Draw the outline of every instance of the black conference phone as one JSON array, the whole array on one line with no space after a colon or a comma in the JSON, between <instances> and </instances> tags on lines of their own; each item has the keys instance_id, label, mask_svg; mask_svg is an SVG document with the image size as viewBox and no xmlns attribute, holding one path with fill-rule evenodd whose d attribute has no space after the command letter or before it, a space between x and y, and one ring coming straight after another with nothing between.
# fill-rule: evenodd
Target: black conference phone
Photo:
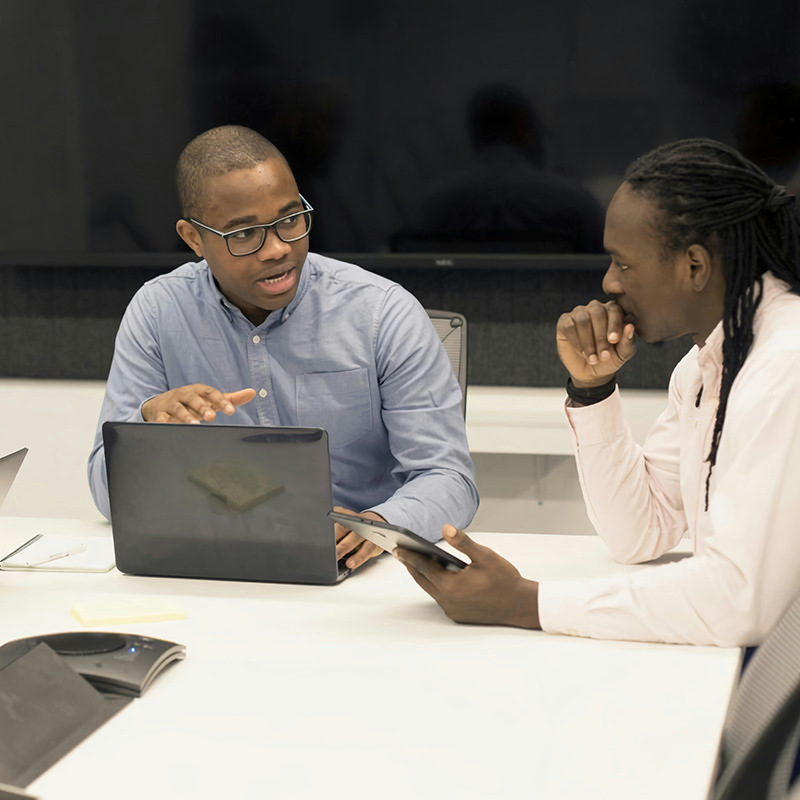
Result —
<instances>
[{"instance_id":1,"label":"black conference phone","mask_svg":"<svg viewBox=\"0 0 800 800\"><path fill-rule=\"evenodd\" d=\"M79 631L35 636L8 642L0 648L0 667L15 660L41 643L45 644L61 657L73 669L99 691L106 693L138 697L148 688L150 684L168 665L185 658L185 645L143 636L110 632Z\"/></svg>"}]
</instances>

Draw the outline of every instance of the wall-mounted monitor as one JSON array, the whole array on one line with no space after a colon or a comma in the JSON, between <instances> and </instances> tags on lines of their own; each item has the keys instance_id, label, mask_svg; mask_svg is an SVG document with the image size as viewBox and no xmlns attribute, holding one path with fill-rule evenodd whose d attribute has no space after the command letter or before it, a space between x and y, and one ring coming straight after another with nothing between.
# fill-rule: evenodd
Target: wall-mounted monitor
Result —
<instances>
[{"instance_id":1,"label":"wall-mounted monitor","mask_svg":"<svg viewBox=\"0 0 800 800\"><path fill-rule=\"evenodd\" d=\"M316 209L311 245L317 251L350 255L403 254L411 265L423 253L432 261L484 254L511 261L601 253L604 208L632 158L661 143L686 136L707 135L735 144L780 181L796 189L800 176L800 3L777 0L623 0L613 3L578 0L568 3L510 0L448 2L371 0L298 0L270 4L259 0L143 0L137 3L78 0L5 0L0 28L0 89L4 118L0 131L0 246L5 261L57 258L101 264L187 251L173 229L179 211L173 185L174 164L181 149L195 134L218 124L237 123L256 128L281 148L295 171L300 190Z\"/></svg>"}]
</instances>

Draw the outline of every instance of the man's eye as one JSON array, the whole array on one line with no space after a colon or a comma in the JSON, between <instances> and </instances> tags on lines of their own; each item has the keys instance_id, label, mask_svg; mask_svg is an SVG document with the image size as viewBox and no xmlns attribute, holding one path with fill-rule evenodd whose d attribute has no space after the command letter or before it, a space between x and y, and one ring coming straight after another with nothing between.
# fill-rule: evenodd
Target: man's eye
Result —
<instances>
[{"instance_id":1,"label":"man's eye","mask_svg":"<svg viewBox=\"0 0 800 800\"><path fill-rule=\"evenodd\" d=\"M282 230L292 230L296 228L300 225L300 220L301 214L296 216L291 216L277 221L276 226Z\"/></svg>"},{"instance_id":2,"label":"man's eye","mask_svg":"<svg viewBox=\"0 0 800 800\"><path fill-rule=\"evenodd\" d=\"M258 232L258 228L246 228L233 233L229 238L238 242L245 242L250 240L256 238Z\"/></svg>"}]
</instances>

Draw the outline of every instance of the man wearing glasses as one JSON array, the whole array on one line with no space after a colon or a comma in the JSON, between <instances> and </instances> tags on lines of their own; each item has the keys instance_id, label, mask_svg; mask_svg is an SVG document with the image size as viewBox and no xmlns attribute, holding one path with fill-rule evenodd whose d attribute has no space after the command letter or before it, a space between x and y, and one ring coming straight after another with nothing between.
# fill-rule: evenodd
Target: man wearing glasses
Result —
<instances>
[{"instance_id":1,"label":"man wearing glasses","mask_svg":"<svg viewBox=\"0 0 800 800\"><path fill-rule=\"evenodd\" d=\"M308 252L314 209L299 193L290 167L278 150L258 133L237 125L209 130L189 143L179 158L176 177L184 217L177 222L176 231L199 258L145 284L133 298L121 323L89 468L90 486L99 510L110 516L101 425L108 420L195 423L203 422L324 427L329 433L334 502L339 506L410 528L432 540L440 538L443 524L454 519L467 526L478 505L461 408L461 392L437 336L420 304L398 285L353 266ZM337 524L337 554L352 570L379 552L376 547Z\"/></svg>"}]
</instances>

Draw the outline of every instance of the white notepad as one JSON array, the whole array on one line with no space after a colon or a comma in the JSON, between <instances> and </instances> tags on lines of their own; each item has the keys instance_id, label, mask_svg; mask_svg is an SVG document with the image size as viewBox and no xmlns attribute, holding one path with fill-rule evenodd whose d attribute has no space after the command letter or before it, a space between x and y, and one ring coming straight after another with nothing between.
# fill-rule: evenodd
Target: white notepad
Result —
<instances>
[{"instance_id":1,"label":"white notepad","mask_svg":"<svg viewBox=\"0 0 800 800\"><path fill-rule=\"evenodd\" d=\"M88 572L108 573L114 566L114 552L112 537L84 537L43 534L24 543L14 552L0 562L0 569L10 571Z\"/></svg>"}]
</instances>

